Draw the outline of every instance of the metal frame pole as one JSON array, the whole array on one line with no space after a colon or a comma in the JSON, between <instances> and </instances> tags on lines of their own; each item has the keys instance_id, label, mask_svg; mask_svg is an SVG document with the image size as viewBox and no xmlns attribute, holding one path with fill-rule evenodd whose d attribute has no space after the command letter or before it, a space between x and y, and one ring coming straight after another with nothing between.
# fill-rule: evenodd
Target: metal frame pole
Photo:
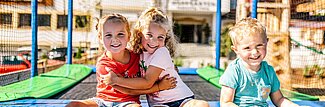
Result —
<instances>
[{"instance_id":1,"label":"metal frame pole","mask_svg":"<svg viewBox=\"0 0 325 107\"><path fill-rule=\"evenodd\" d=\"M216 45L215 43L216 49L215 48L216 53L216 66L215 64L216 69L219 69L220 67L220 49L221 33L221 14L222 16L221 11L221 0L217 0L216 3L217 1L216 14L216 36L215 40L217 41L215 41Z\"/></svg>"},{"instance_id":2,"label":"metal frame pole","mask_svg":"<svg viewBox=\"0 0 325 107\"><path fill-rule=\"evenodd\" d=\"M38 75L37 63L38 53L38 45L37 40L38 42L37 38L38 30L37 16L38 0L32 0L31 3L32 12L31 19L32 36L32 41L31 58L31 78Z\"/></svg>"},{"instance_id":3,"label":"metal frame pole","mask_svg":"<svg viewBox=\"0 0 325 107\"><path fill-rule=\"evenodd\" d=\"M67 52L67 64L72 64L72 37L73 21L73 0L68 0L68 37Z\"/></svg>"},{"instance_id":4,"label":"metal frame pole","mask_svg":"<svg viewBox=\"0 0 325 107\"><path fill-rule=\"evenodd\" d=\"M251 17L253 18L257 18L257 6L258 0L252 0L252 8Z\"/></svg>"}]
</instances>

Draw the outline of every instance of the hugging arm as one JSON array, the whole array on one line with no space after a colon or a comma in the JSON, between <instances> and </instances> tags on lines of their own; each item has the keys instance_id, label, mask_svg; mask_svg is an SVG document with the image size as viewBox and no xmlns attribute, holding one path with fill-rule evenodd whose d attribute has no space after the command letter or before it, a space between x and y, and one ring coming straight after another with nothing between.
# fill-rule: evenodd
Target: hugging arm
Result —
<instances>
[{"instance_id":1,"label":"hugging arm","mask_svg":"<svg viewBox=\"0 0 325 107\"><path fill-rule=\"evenodd\" d=\"M135 89L148 89L152 87L157 80L159 80L159 75L163 72L168 72L164 70L168 69L168 67L172 67L172 59L169 54L169 52L167 48L159 48L151 55L152 57L145 62L147 62L146 65L148 68L146 71L145 76L141 78L128 78L118 77L112 73L111 84L114 85L118 85L126 88Z\"/></svg>"},{"instance_id":2,"label":"hugging arm","mask_svg":"<svg viewBox=\"0 0 325 107\"><path fill-rule=\"evenodd\" d=\"M157 80L159 80L159 76L163 70L162 68L157 67L150 65L147 70L145 76L141 78L129 78L117 77L112 78L112 82L116 84L113 85L118 85L126 88L135 89L148 89L152 87Z\"/></svg>"},{"instance_id":3,"label":"hugging arm","mask_svg":"<svg viewBox=\"0 0 325 107\"><path fill-rule=\"evenodd\" d=\"M175 88L177 82L175 77L169 77L169 75L165 75L161 80L156 82L151 88L147 89L133 89L122 87L117 85L113 85L112 87L117 90L123 93L131 95L135 95L146 94L152 93L163 90L167 90L173 88Z\"/></svg>"},{"instance_id":4,"label":"hugging arm","mask_svg":"<svg viewBox=\"0 0 325 107\"><path fill-rule=\"evenodd\" d=\"M163 69L158 67L152 66L150 65L147 70L145 76L146 77L132 78L125 78L119 75L119 76L113 72L109 72L111 71L108 69L107 70L108 73L105 75L100 75L101 78L105 84L110 85L118 85L126 88L135 89L148 89L152 87L157 80L159 80L159 76Z\"/></svg>"}]
</instances>

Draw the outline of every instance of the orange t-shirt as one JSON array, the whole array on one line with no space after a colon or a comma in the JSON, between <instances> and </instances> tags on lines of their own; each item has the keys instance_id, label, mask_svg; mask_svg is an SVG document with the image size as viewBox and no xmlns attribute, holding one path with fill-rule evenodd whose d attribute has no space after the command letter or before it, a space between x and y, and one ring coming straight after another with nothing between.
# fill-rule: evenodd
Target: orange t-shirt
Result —
<instances>
[{"instance_id":1,"label":"orange t-shirt","mask_svg":"<svg viewBox=\"0 0 325 107\"><path fill-rule=\"evenodd\" d=\"M96 97L100 98L106 101L121 102L133 101L139 103L140 105L139 96L140 95L132 95L124 94L116 90L109 85L104 84L101 80L100 82L100 75L104 75L108 73L105 69L105 67L107 67L113 71L114 73L119 74L125 77L126 78L130 78L139 77L141 76L139 70L139 58L140 60L139 54L136 54L132 52L130 52L130 59L129 63L125 64L118 62L112 59L107 57L105 53L100 58L97 62L96 69L96 74L98 83L97 86L97 92Z\"/></svg>"}]
</instances>

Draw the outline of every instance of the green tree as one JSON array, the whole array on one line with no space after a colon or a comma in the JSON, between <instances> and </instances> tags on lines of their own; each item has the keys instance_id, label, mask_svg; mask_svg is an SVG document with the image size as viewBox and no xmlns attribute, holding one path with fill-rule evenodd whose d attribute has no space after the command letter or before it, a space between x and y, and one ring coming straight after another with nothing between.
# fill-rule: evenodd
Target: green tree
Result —
<instances>
[{"instance_id":1,"label":"green tree","mask_svg":"<svg viewBox=\"0 0 325 107\"><path fill-rule=\"evenodd\" d=\"M178 37L179 41L178 39L179 43L182 35L182 29L181 25L176 22L175 23L173 28L174 34Z\"/></svg>"},{"instance_id":2,"label":"green tree","mask_svg":"<svg viewBox=\"0 0 325 107\"><path fill-rule=\"evenodd\" d=\"M81 52L81 48L79 47L75 57L76 59L80 59L82 57Z\"/></svg>"},{"instance_id":3,"label":"green tree","mask_svg":"<svg viewBox=\"0 0 325 107\"><path fill-rule=\"evenodd\" d=\"M229 33L230 28L232 25L231 23L230 25L226 25L225 28L222 29L221 36L221 47L220 52L222 57L225 57L229 55L232 50L231 51L231 46L232 44L231 39L228 33Z\"/></svg>"}]
</instances>

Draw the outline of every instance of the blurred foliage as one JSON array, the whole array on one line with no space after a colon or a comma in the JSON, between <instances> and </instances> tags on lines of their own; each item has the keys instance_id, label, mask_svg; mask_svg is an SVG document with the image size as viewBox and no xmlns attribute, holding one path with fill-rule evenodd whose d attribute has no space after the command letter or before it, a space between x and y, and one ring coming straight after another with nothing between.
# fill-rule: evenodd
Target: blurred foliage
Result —
<instances>
[{"instance_id":1,"label":"blurred foliage","mask_svg":"<svg viewBox=\"0 0 325 107\"><path fill-rule=\"evenodd\" d=\"M174 57L174 61L173 59L175 66L183 66L184 62L183 63L183 58L181 57L176 57L175 59Z\"/></svg>"},{"instance_id":2,"label":"blurred foliage","mask_svg":"<svg viewBox=\"0 0 325 107\"><path fill-rule=\"evenodd\" d=\"M182 33L182 29L181 25L176 22L174 24L174 28L173 29L174 33L178 38L179 40L178 40L180 43L180 40Z\"/></svg>"},{"instance_id":3,"label":"blurred foliage","mask_svg":"<svg viewBox=\"0 0 325 107\"><path fill-rule=\"evenodd\" d=\"M304 77L311 77L315 74L317 76L321 78L324 78L325 77L324 73L325 74L323 69L318 65L314 65L310 66L306 66L303 72Z\"/></svg>"},{"instance_id":4,"label":"blurred foliage","mask_svg":"<svg viewBox=\"0 0 325 107\"><path fill-rule=\"evenodd\" d=\"M78 48L78 50L76 54L75 58L78 59L82 58L82 54L81 56L82 53L81 50L82 52L81 48Z\"/></svg>"},{"instance_id":5,"label":"blurred foliage","mask_svg":"<svg viewBox=\"0 0 325 107\"><path fill-rule=\"evenodd\" d=\"M48 55L47 54L43 54L41 57L41 59L48 59Z\"/></svg>"},{"instance_id":6,"label":"blurred foliage","mask_svg":"<svg viewBox=\"0 0 325 107\"><path fill-rule=\"evenodd\" d=\"M232 24L227 24L229 25L225 25L221 32L221 47L220 49L221 57L226 57L230 54L232 50L231 49L232 44L231 39L228 33L229 33L230 28L234 25Z\"/></svg>"}]
</instances>

